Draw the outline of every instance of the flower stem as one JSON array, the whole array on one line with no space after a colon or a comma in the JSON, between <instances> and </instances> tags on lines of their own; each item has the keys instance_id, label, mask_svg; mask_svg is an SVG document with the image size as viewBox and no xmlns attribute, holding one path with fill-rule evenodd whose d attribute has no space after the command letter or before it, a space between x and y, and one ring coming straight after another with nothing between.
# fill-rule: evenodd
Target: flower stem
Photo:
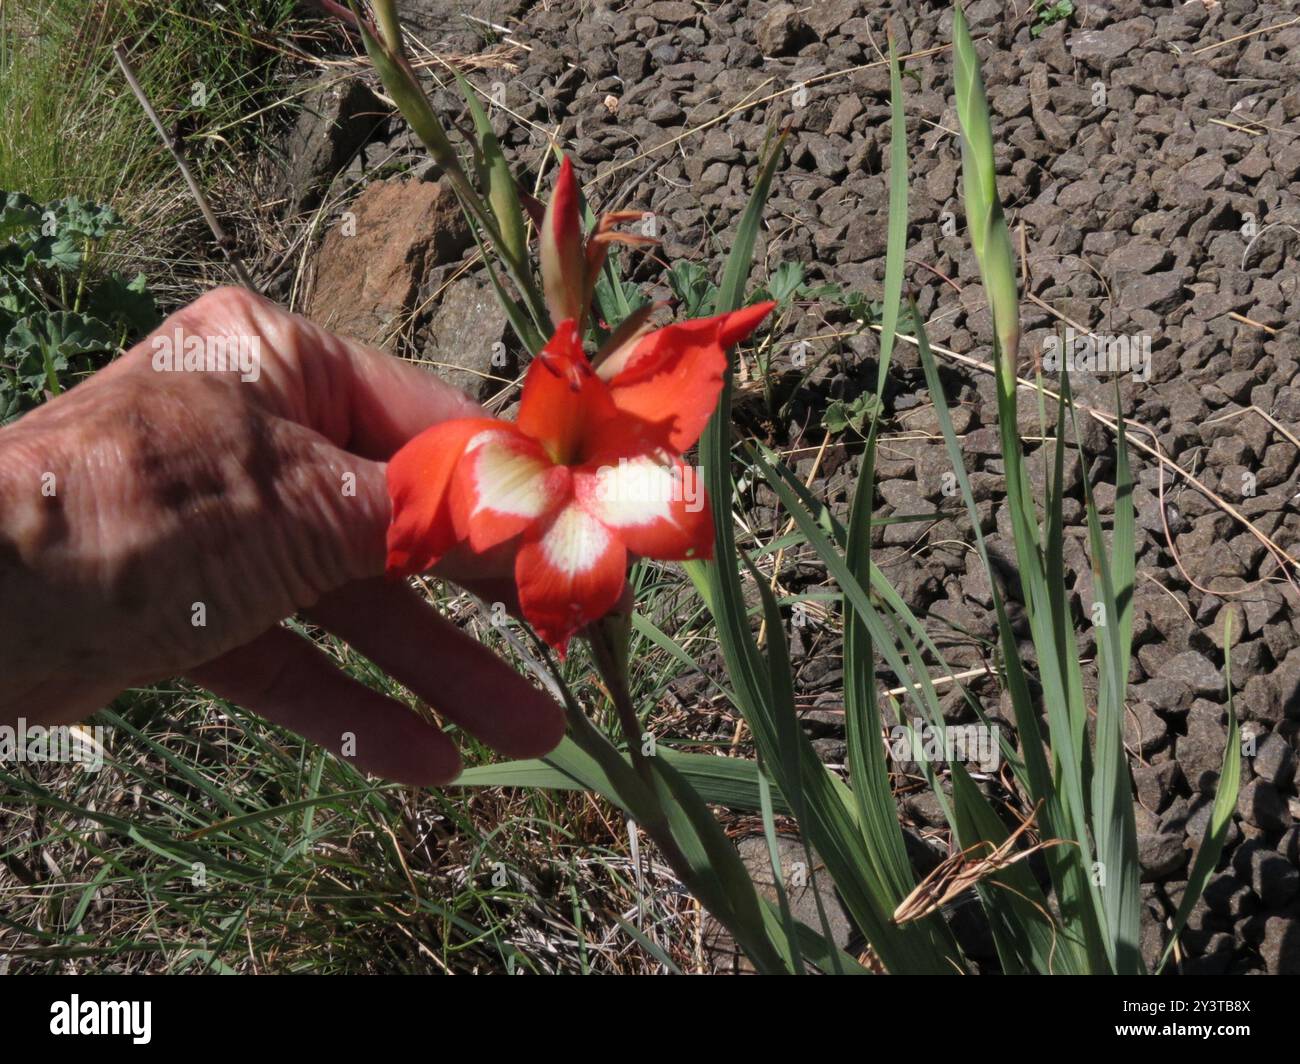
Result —
<instances>
[{"instance_id":1,"label":"flower stem","mask_svg":"<svg viewBox=\"0 0 1300 1064\"><path fill-rule=\"evenodd\" d=\"M649 786L654 787L653 771L642 748L642 728L629 692L627 660L627 624L616 615L612 614L590 626L587 633L597 669L606 684L623 732L633 764L643 781Z\"/></svg>"},{"instance_id":2,"label":"flower stem","mask_svg":"<svg viewBox=\"0 0 1300 1064\"><path fill-rule=\"evenodd\" d=\"M614 699L622 730L627 737L636 774L629 772L627 764L605 735L589 720L565 683L547 647L530 630L530 635L557 681L565 706L570 736L577 745L604 769L625 807L635 821L648 835L680 880L698 897L704 897L693 867L674 838L648 758L641 753L639 725L626 684L626 639L624 635L622 653L616 650L616 637L606 628L599 634L603 621L587 629L597 667L612 693L621 692Z\"/></svg>"},{"instance_id":3,"label":"flower stem","mask_svg":"<svg viewBox=\"0 0 1300 1064\"><path fill-rule=\"evenodd\" d=\"M664 803L664 780L646 755L641 754L640 727L627 686L627 642L630 631L630 611L621 617L613 616L587 630L596 664L611 691L624 733L628 736L631 756L637 771L585 714L559 670L549 648L527 625L524 629L553 676L566 711L571 741L594 761L608 779L614 798L635 824L645 832L679 880L730 932L761 971L785 971L784 960L760 928L755 929L740 918L727 892L710 867L693 864L680 845Z\"/></svg>"}]
</instances>

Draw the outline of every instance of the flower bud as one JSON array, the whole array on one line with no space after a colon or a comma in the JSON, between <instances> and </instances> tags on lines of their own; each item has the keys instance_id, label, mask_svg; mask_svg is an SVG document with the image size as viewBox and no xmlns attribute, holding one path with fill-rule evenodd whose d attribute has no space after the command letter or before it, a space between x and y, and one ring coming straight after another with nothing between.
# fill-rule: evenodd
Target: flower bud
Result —
<instances>
[{"instance_id":1,"label":"flower bud","mask_svg":"<svg viewBox=\"0 0 1300 1064\"><path fill-rule=\"evenodd\" d=\"M540 238L540 260L544 294L553 321L557 323L571 319L581 325L587 313L583 303L586 286L586 268L579 205L579 193L571 164L566 156L562 163L556 186L544 216Z\"/></svg>"}]
</instances>

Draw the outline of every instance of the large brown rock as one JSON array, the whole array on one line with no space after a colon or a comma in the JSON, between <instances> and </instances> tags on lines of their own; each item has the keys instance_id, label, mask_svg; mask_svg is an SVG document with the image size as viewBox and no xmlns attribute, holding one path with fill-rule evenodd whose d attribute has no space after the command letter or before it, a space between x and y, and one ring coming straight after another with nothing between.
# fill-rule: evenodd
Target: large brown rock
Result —
<instances>
[{"instance_id":1,"label":"large brown rock","mask_svg":"<svg viewBox=\"0 0 1300 1064\"><path fill-rule=\"evenodd\" d=\"M406 323L426 271L436 264L457 260L472 239L452 189L443 184L411 180L380 180L370 184L333 225L316 256L315 280L306 307L307 316L328 329L377 346L389 346Z\"/></svg>"}]
</instances>

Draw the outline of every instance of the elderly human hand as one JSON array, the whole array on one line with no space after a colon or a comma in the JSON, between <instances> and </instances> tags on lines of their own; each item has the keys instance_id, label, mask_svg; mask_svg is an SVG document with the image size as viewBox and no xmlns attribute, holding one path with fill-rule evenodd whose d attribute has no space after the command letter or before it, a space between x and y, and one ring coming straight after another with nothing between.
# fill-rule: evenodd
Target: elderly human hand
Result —
<instances>
[{"instance_id":1,"label":"elderly human hand","mask_svg":"<svg viewBox=\"0 0 1300 1064\"><path fill-rule=\"evenodd\" d=\"M58 724L76 722L101 708L124 689L179 675L301 734L377 775L416 785L454 780L461 765L452 739L401 704L344 675L320 650L279 623L297 612L349 643L440 714L502 753L516 757L540 756L558 744L565 726L561 707L432 609L410 586L383 578L389 507L383 463L406 441L435 422L476 413L473 402L431 375L381 352L335 336L243 289L218 289L180 311L116 362L0 432L0 723ZM455 577L489 597L507 598L509 569L478 558ZM224 353L231 368L215 368Z\"/></svg>"}]
</instances>

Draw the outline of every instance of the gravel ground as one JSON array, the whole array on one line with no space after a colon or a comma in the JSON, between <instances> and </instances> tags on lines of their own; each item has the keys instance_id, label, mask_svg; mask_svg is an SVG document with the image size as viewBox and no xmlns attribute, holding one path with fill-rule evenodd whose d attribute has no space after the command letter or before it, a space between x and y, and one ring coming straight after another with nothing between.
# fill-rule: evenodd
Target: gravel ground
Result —
<instances>
[{"instance_id":1,"label":"gravel ground","mask_svg":"<svg viewBox=\"0 0 1300 1064\"><path fill-rule=\"evenodd\" d=\"M1117 373L1073 372L1071 385L1082 404L1112 410L1115 381L1137 445L1139 553L1129 711L1145 901L1144 954L1154 959L1187 879L1189 843L1205 830L1226 735L1223 632L1232 618L1231 679L1247 742L1241 799L1223 862L1184 934L1183 971L1300 973L1300 810L1295 771L1300 714L1300 626L1295 622L1300 375L1296 320L1300 302L1300 18L1288 3L1079 1L1075 17L1036 33L1028 3L981 0L968 6L994 111L1002 199L1027 253L1025 365L1065 328L1116 338L1135 361ZM520 173L534 174L552 136L575 158L597 205L654 211L666 259L716 263L729 245L768 131L784 122L793 130L758 251L764 264L806 263L809 277L881 298L886 228L887 69L880 61L887 16L908 63L905 91L913 158L908 273L934 345L985 360L992 328L961 215L948 4L819 0L815 3L409 2L399 5L416 37L439 54L489 56L474 78L506 106L493 119ZM296 208L353 204L368 268L339 263L338 235L327 236L307 310L323 322L445 362L457 382L490 396L490 341L508 337L480 281L462 271L468 240L435 184L386 181L417 153L408 133L377 114L366 89L332 90L300 124L288 182ZM912 608L929 617L955 668L981 667L994 625L989 581L976 567L966 515L946 496L936 418L912 348L901 343L891 375L879 498L881 515L952 511L952 517L882 529L879 559ZM787 324L775 368L802 382L777 415L755 409L747 426L793 454L825 499L842 506L856 469L853 447L821 427L827 402L855 397L875 375L876 341L840 306L809 299ZM1014 595L1015 577L989 375L953 362L947 380L985 528ZM807 725L828 762L844 756L839 636L816 624L793 631ZM1066 564L1079 617L1093 602L1081 506L1067 502ZM1080 426L1103 513L1114 501L1111 434L1087 417ZM899 800L906 822L929 836L943 823L932 797L913 791ZM792 592L826 582L824 571L791 557L780 577ZM799 338L812 336L818 370L806 380L789 361ZM772 497L755 496L755 520L784 523ZM1039 434L1036 404L1024 399L1021 431ZM661 282L662 266L646 259L635 279ZM997 688L977 681L975 689L997 711ZM701 692L688 678L677 693L685 706ZM463 107L441 93L447 114Z\"/></svg>"}]
</instances>

